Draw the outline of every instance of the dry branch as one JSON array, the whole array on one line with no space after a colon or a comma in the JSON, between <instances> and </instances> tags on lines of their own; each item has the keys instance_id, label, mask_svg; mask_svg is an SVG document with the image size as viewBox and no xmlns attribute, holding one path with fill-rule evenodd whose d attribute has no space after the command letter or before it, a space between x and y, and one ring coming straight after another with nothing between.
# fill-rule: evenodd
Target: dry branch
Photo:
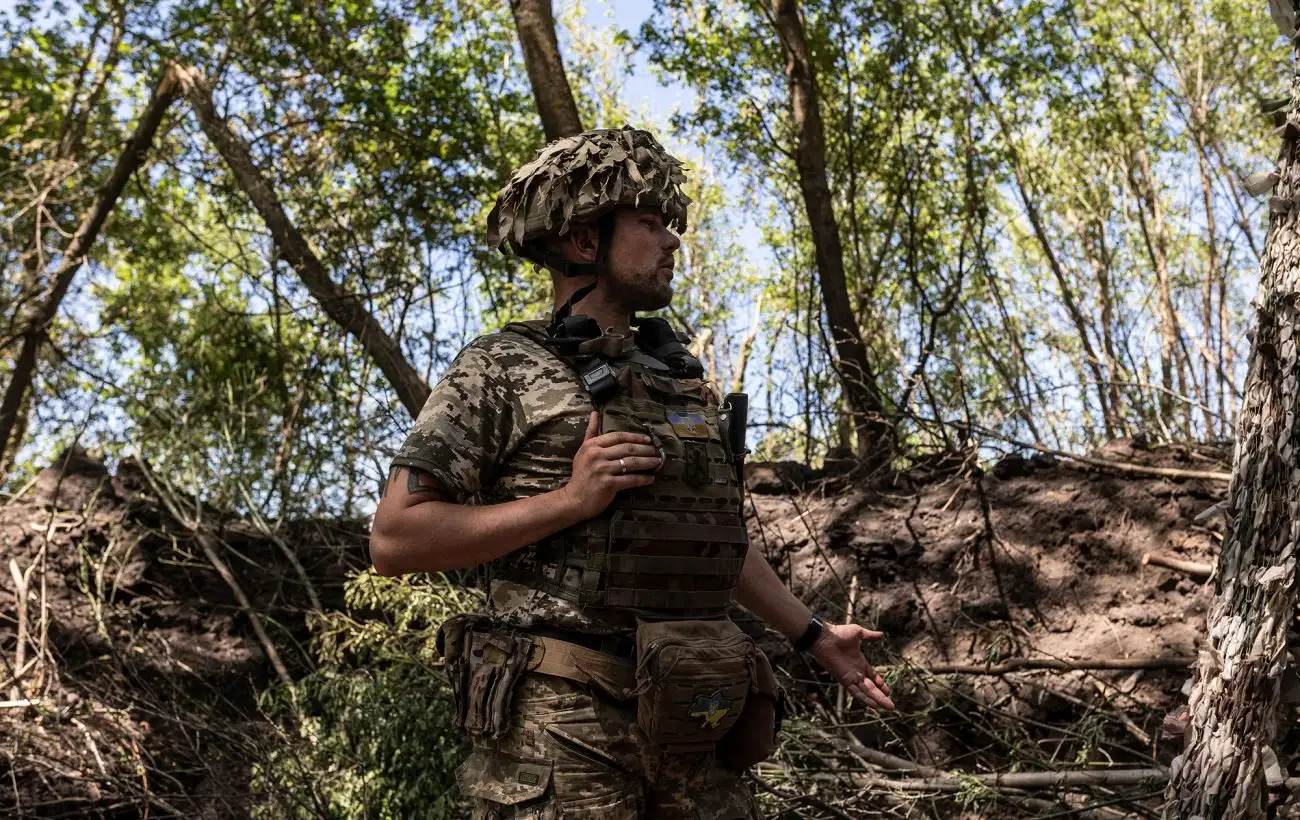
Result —
<instances>
[{"instance_id":1,"label":"dry branch","mask_svg":"<svg viewBox=\"0 0 1300 820\"><path fill-rule=\"evenodd\" d=\"M934 675L949 674L998 675L1016 671L1033 670L1094 670L1179 669L1189 667L1195 663L1195 656L1156 656L1152 657L1087 659L1029 658L1011 658L995 664L944 664L927 667L914 667L918 671Z\"/></svg>"},{"instance_id":2,"label":"dry branch","mask_svg":"<svg viewBox=\"0 0 1300 820\"><path fill-rule=\"evenodd\" d=\"M215 547L216 539L195 525L191 530L205 556L226 583L247 617L254 632L281 681L286 684L292 684L293 680L265 629L250 600L225 562L220 556Z\"/></svg>"},{"instance_id":3,"label":"dry branch","mask_svg":"<svg viewBox=\"0 0 1300 820\"><path fill-rule=\"evenodd\" d=\"M152 491L173 519L187 528L194 536L205 556L231 590L277 674L283 683L292 684L293 680L279 655L278 651L263 627L260 617L229 567L216 550L216 539L202 529L202 521L197 517L190 519L181 512L180 506L165 479L156 476L146 467L143 459L138 459L142 472Z\"/></svg>"},{"instance_id":4,"label":"dry branch","mask_svg":"<svg viewBox=\"0 0 1300 820\"><path fill-rule=\"evenodd\" d=\"M983 435L1002 441L1020 448L1027 449L1096 468L1144 476L1227 482L1232 478L1230 473L1218 471L1204 471L1143 465L1109 460L1059 450L1009 437L993 429L963 421L959 423L943 422L939 423L969 427Z\"/></svg>"},{"instance_id":5,"label":"dry branch","mask_svg":"<svg viewBox=\"0 0 1300 820\"><path fill-rule=\"evenodd\" d=\"M166 111L177 95L176 74L168 67L141 116L133 133L127 140L113 169L91 208L87 211L51 275L49 287L41 297L23 310L21 335L22 343L9 374L9 383L0 402L0 474L5 469L4 454L18 448L10 446L27 392L32 382L40 349L65 295L130 178L143 163Z\"/></svg>"},{"instance_id":6,"label":"dry branch","mask_svg":"<svg viewBox=\"0 0 1300 820\"><path fill-rule=\"evenodd\" d=\"M207 81L194 69L174 66L202 129L225 160L234 178L262 217L281 256L291 264L302 282L329 318L358 341L379 367L412 418L417 417L430 392L429 386L406 358L400 347L356 296L336 284L305 238L292 223L267 179L253 161L249 146L234 133L216 111Z\"/></svg>"},{"instance_id":7,"label":"dry branch","mask_svg":"<svg viewBox=\"0 0 1300 820\"><path fill-rule=\"evenodd\" d=\"M905 778L854 774L852 779L861 785L879 789L920 790L955 792L967 788L974 782L998 791L997 798L1042 813L1060 810L1060 804L1029 797L1013 790L1033 788L1051 788L1081 785L1129 785L1153 780L1157 783L1165 783L1168 774L1164 769L1107 770L973 774L955 774L868 747L849 732L836 735L817 730L818 736L844 749L866 764L885 770L916 775ZM1091 809L1080 807L1079 817L1099 819L1116 816L1114 812L1100 807ZM1110 779L1107 783L1096 782L1103 775Z\"/></svg>"},{"instance_id":8,"label":"dry branch","mask_svg":"<svg viewBox=\"0 0 1300 820\"><path fill-rule=\"evenodd\" d=\"M1152 564L1175 570L1194 577L1207 578L1211 575L1213 568L1210 564L1185 560L1159 553L1146 553L1141 560L1143 565Z\"/></svg>"},{"instance_id":9,"label":"dry branch","mask_svg":"<svg viewBox=\"0 0 1300 820\"><path fill-rule=\"evenodd\" d=\"M29 665L25 661L27 626L27 616L28 594L25 576L20 570L15 560L11 558L8 565L15 585L15 595L17 606L17 641L15 653L15 671L9 700L14 701L21 699L21 679Z\"/></svg>"}]
</instances>

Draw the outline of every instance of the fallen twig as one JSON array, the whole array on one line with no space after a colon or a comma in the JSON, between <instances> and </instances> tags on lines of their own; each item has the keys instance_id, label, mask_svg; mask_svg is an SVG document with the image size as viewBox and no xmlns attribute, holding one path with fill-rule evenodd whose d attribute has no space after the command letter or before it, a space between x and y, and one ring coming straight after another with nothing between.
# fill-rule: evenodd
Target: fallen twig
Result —
<instances>
[{"instance_id":1,"label":"fallen twig","mask_svg":"<svg viewBox=\"0 0 1300 820\"><path fill-rule=\"evenodd\" d=\"M968 422L963 424L984 435L1004 441L1015 446L1059 457L1071 461L1099 468L1139 475L1188 479L1198 479L1225 482L1231 481L1231 473L1218 471L1202 471L1150 466L1114 461L1081 455L1011 438L990 428ZM939 422L943 424L952 424L949 422Z\"/></svg>"},{"instance_id":2,"label":"fallen twig","mask_svg":"<svg viewBox=\"0 0 1300 820\"><path fill-rule=\"evenodd\" d=\"M1084 775L1090 772L1054 772L1002 773L990 775L969 775L935 778L898 778L847 772L842 775L848 777L858 786L881 791L917 791L950 793L963 792L975 785L988 789L993 799L1033 811L1039 816L1050 813L1056 816L1071 814L1090 820L1128 816L1107 808L1069 807L1061 803L1025 795L1017 790L1024 787L996 781L991 778L1008 777L1017 774L1040 776L1057 776L1057 781L1031 785L1039 788L1062 787L1085 785L1131 785L1135 783L1164 783L1168 776L1160 770L1119 770L1109 774L1127 776L1150 771L1151 777L1138 777L1121 783L1065 782L1070 775ZM830 779L828 775L812 773L806 776L813 780Z\"/></svg>"},{"instance_id":3,"label":"fallen twig","mask_svg":"<svg viewBox=\"0 0 1300 820\"><path fill-rule=\"evenodd\" d=\"M998 675L1024 670L1123 670L1146 669L1178 669L1190 667L1195 663L1196 658L1192 656L1159 656L1155 657L1086 659L1026 658L1010 658L995 664L942 664L929 667L913 667L918 671L934 675L947 674Z\"/></svg>"},{"instance_id":4,"label":"fallen twig","mask_svg":"<svg viewBox=\"0 0 1300 820\"><path fill-rule=\"evenodd\" d=\"M828 813L842 820L853 820L850 816L815 796L804 793L794 794L780 790L755 775L752 780L760 789L776 796L790 803L805 803Z\"/></svg>"},{"instance_id":5,"label":"fallen twig","mask_svg":"<svg viewBox=\"0 0 1300 820\"><path fill-rule=\"evenodd\" d=\"M1135 769L1104 769L1024 772L968 773L939 777L898 777L876 776L850 773L855 782L874 787L907 790L957 791L968 788L974 783L993 788L1024 789L1054 789L1085 786L1125 786L1164 783L1168 777L1167 770L1156 768Z\"/></svg>"},{"instance_id":6,"label":"fallen twig","mask_svg":"<svg viewBox=\"0 0 1300 820\"><path fill-rule=\"evenodd\" d=\"M293 680L279 655L278 651L263 627L260 617L229 567L217 552L215 547L216 539L202 528L202 522L197 516L191 520L181 512L180 507L165 479L154 476L140 459L142 472L155 495L174 519L190 530L209 562L227 584L250 623L270 662L283 683L292 684Z\"/></svg>"},{"instance_id":7,"label":"fallen twig","mask_svg":"<svg viewBox=\"0 0 1300 820\"><path fill-rule=\"evenodd\" d=\"M15 596L17 604L17 638L14 667L18 670L14 675L14 680L10 693L10 700L18 700L21 696L20 681L27 668L25 653L26 652L27 614L28 597L26 576L20 570L15 560L11 558L8 565L15 587Z\"/></svg>"},{"instance_id":8,"label":"fallen twig","mask_svg":"<svg viewBox=\"0 0 1300 820\"><path fill-rule=\"evenodd\" d=\"M1213 566L1205 563L1190 561L1159 553L1145 553L1142 559L1142 565L1152 564L1175 570L1194 577L1207 578L1212 574Z\"/></svg>"},{"instance_id":9,"label":"fallen twig","mask_svg":"<svg viewBox=\"0 0 1300 820\"><path fill-rule=\"evenodd\" d=\"M850 733L835 735L819 730L818 735L834 744L847 747L848 751L863 762L889 771L914 773L922 780L930 782L949 781L956 779L941 769L912 761L895 755L868 747ZM1060 811L1062 804L1038 799L1021 794L1004 791L998 793L997 798L1040 813ZM1086 820L1098 820L1109 817L1115 817L1117 813L1107 810L1092 811L1083 810L1078 815ZM954 791L959 789L944 787L935 790ZM883 783L894 783L893 779L881 778Z\"/></svg>"}]
</instances>

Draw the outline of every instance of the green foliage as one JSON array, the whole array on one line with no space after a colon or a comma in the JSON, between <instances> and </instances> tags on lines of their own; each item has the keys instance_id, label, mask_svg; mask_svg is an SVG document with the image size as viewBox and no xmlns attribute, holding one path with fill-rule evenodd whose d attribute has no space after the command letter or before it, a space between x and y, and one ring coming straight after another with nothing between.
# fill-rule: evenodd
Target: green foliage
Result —
<instances>
[{"instance_id":1,"label":"green foliage","mask_svg":"<svg viewBox=\"0 0 1300 820\"><path fill-rule=\"evenodd\" d=\"M263 709L281 729L279 741L255 767L253 790L259 801L253 816L264 818L453 818L466 816L454 782L454 769L465 752L452 724L450 694L434 648L437 628L444 618L478 604L478 597L440 577L436 581L385 578L364 572L350 582L346 591L348 611L319 614L312 620L312 649L318 668L293 686L274 688L263 695Z\"/></svg>"}]
</instances>

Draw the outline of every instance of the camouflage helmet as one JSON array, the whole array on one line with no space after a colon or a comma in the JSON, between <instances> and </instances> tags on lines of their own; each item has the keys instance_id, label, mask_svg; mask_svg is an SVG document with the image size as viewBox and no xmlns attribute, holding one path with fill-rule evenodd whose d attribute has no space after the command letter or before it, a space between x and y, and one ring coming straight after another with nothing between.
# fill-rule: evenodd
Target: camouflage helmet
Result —
<instances>
[{"instance_id":1,"label":"camouflage helmet","mask_svg":"<svg viewBox=\"0 0 1300 820\"><path fill-rule=\"evenodd\" d=\"M663 213L665 224L679 234L686 230L689 199L680 188L685 179L682 162L667 153L650 132L625 125L622 129L594 129L546 144L532 161L515 171L500 192L488 219L488 241L504 254L535 258L526 246L533 239L567 234L572 224L601 216L619 205L656 207Z\"/></svg>"}]
</instances>

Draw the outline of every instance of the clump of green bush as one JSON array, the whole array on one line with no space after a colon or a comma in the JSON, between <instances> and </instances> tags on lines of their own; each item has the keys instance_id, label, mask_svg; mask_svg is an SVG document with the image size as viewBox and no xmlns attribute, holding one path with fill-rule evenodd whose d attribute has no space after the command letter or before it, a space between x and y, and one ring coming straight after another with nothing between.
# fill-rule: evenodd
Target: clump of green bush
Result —
<instances>
[{"instance_id":1,"label":"clump of green bush","mask_svg":"<svg viewBox=\"0 0 1300 820\"><path fill-rule=\"evenodd\" d=\"M346 586L346 611L317 614L311 620L311 653L318 668L291 686L277 686L264 693L261 707L277 728L277 740L253 768L254 817L263 818L461 818L468 816L454 783L454 771L465 750L452 725L450 694L435 647L436 628L448 616L481 607L481 596L442 577L387 579L368 571L358 575Z\"/></svg>"}]
</instances>

